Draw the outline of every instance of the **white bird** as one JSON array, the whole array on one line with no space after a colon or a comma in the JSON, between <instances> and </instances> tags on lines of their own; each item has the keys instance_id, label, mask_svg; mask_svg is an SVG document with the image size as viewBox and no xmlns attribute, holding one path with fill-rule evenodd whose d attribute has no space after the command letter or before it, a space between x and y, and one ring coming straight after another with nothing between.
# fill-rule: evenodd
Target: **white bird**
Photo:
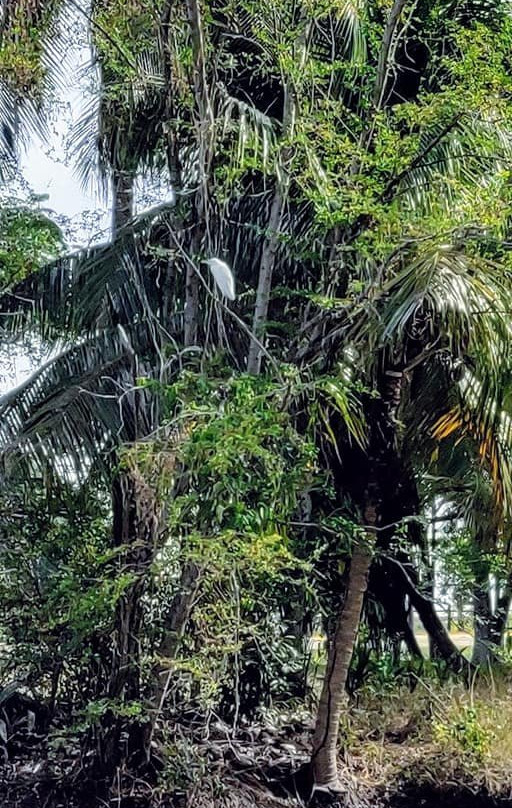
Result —
<instances>
[{"instance_id":1,"label":"white bird","mask_svg":"<svg viewBox=\"0 0 512 808\"><path fill-rule=\"evenodd\" d=\"M233 273L227 264L219 259L215 258L211 258L204 261L208 265L215 281L221 293L230 300L235 300L236 296L235 289L235 283Z\"/></svg>"}]
</instances>

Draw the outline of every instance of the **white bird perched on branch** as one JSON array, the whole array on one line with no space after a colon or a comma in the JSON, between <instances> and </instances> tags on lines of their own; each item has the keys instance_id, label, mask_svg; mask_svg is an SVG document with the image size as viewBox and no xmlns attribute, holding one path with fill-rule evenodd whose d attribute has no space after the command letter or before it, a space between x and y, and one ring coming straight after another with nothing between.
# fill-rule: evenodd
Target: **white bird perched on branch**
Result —
<instances>
[{"instance_id":1,"label":"white bird perched on branch","mask_svg":"<svg viewBox=\"0 0 512 808\"><path fill-rule=\"evenodd\" d=\"M217 286L222 294L230 300L234 301L236 297L235 290L235 283L233 273L227 264L219 259L215 258L211 258L204 261L209 267Z\"/></svg>"}]
</instances>

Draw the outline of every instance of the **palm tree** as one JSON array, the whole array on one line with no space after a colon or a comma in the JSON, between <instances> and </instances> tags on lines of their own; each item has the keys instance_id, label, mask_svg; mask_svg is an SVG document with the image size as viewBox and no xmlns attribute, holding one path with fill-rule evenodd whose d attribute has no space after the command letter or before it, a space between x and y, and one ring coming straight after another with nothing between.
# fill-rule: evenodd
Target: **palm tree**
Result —
<instances>
[{"instance_id":1,"label":"palm tree","mask_svg":"<svg viewBox=\"0 0 512 808\"><path fill-rule=\"evenodd\" d=\"M508 567L512 471L510 465L510 434L511 424L509 408L510 366L505 357L495 384L491 387L488 379L481 380L473 374L466 374L447 400L450 404L435 422L432 436L440 442L434 468L444 481L443 490L445 498L452 502L454 513L464 524L471 536L471 557L467 560L474 575L474 643L472 661L474 665L490 665L495 657L493 647L501 645L510 605L510 577ZM501 572L495 605L490 589L489 579L492 569L499 570L499 557L505 561L505 567Z\"/></svg>"},{"instance_id":2,"label":"palm tree","mask_svg":"<svg viewBox=\"0 0 512 808\"><path fill-rule=\"evenodd\" d=\"M311 375L339 365L338 378L368 388L362 399L369 431L366 451L359 453L357 481L349 490L360 509L363 531L353 550L347 594L330 652L314 741L313 764L317 787L337 786L336 741L346 679L374 548L382 523L388 463L400 460L400 413L409 395L409 375L428 361L473 362L491 380L508 335L501 312L508 307L508 293L494 264L461 247L462 226L471 218L481 177L500 168L509 141L494 119L482 120L481 109L470 101L471 82L455 77L449 95L436 85L437 73L419 61L409 70L406 42L416 43L433 23L427 8L423 33L408 19L406 0L395 0L386 19L372 3L349 4L308 18L292 4L263 3L250 13L244 8L210 9L216 24L202 17L200 4L192 0L182 7L166 2L158 15L125 17L106 1L93 4L92 24L101 73L99 138L89 126L80 142L95 162L97 153L114 193L112 242L65 258L26 280L3 299L3 330L12 334L32 327L54 348L49 360L31 379L0 401L0 433L4 457L11 451L29 463L50 456L80 477L92 463L102 463L113 484L114 541L125 553L119 557L133 577L117 608L110 697L129 700L137 697L142 595L159 535L158 502L128 460L116 470L118 448L148 439L161 422L157 398L136 383L143 376L165 382L209 353L222 351L231 367L273 373L284 357ZM133 181L144 168L161 169L172 178L175 201L133 219ZM214 257L235 269L240 296L234 305L225 305L199 263ZM345 480L344 467L335 449L323 455L336 480ZM324 444L340 441L347 428L332 416ZM402 78L418 71L429 91L424 98ZM399 108L404 98L419 116L408 125ZM368 25L381 41L376 53L363 35ZM443 216L449 224L448 247L437 238ZM106 760L115 761L116 732L110 732ZM397 160L397 144L403 145L408 159ZM461 203L472 193L470 215ZM453 88L461 95L453 108ZM349 122L340 136L340 120ZM495 192L506 193L496 180Z\"/></svg>"},{"instance_id":3,"label":"palm tree","mask_svg":"<svg viewBox=\"0 0 512 808\"><path fill-rule=\"evenodd\" d=\"M354 584L351 574L343 606L329 654L328 670L321 697L314 739L313 762L316 782L322 789L337 790L336 740L350 658L359 620L367 578L383 513L383 494L386 490L390 467L403 439L403 429L400 419L405 417L410 395L411 376L423 365L440 362L455 367L477 368L481 378L497 383L509 342L510 330L506 315L510 293L506 283L493 263L470 254L465 255L452 245L423 244L395 253L381 273L379 288L369 295L371 306L363 304L359 322L350 320L345 331L338 325L335 332L325 337L327 343L334 338L344 345L348 336L362 361L371 363L362 366L370 387L378 391L379 398L368 402L365 409L368 432L366 456L360 460L365 466L358 481L359 503L367 534L353 547L351 566L355 565ZM423 439L430 439L429 425Z\"/></svg>"}]
</instances>

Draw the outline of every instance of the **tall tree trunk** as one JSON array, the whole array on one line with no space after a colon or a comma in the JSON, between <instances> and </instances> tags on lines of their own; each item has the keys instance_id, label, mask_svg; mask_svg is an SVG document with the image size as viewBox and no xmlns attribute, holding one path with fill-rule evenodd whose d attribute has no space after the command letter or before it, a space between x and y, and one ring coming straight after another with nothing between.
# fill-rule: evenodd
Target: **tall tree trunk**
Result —
<instances>
[{"instance_id":1,"label":"tall tree trunk","mask_svg":"<svg viewBox=\"0 0 512 808\"><path fill-rule=\"evenodd\" d=\"M494 616L494 620L492 624L491 640L497 647L503 647L505 638L512 599L512 582L510 576L503 583L503 587L502 591L498 591L497 602Z\"/></svg>"},{"instance_id":2,"label":"tall tree trunk","mask_svg":"<svg viewBox=\"0 0 512 808\"><path fill-rule=\"evenodd\" d=\"M133 172L128 171L121 168L115 168L112 173L113 208L112 217L112 230L114 237L118 234L119 230L127 224L133 216L134 210L134 188L135 180Z\"/></svg>"},{"instance_id":3,"label":"tall tree trunk","mask_svg":"<svg viewBox=\"0 0 512 808\"><path fill-rule=\"evenodd\" d=\"M401 576L404 589L410 600L411 605L416 611L436 651L436 655L442 659L457 673L467 669L469 664L465 659L451 639L446 629L435 610L432 600L419 591L402 564L394 559L386 557L386 562L394 565Z\"/></svg>"},{"instance_id":4,"label":"tall tree trunk","mask_svg":"<svg viewBox=\"0 0 512 808\"><path fill-rule=\"evenodd\" d=\"M194 219L192 243L192 255L186 269L185 298L185 317L184 340L185 346L190 347L197 343L199 319L199 280L197 263L200 255L206 223L208 200L208 179L214 131L214 116L207 79L206 56L202 14L199 0L186 0L187 15L189 24L193 62L193 77L196 117L195 123L198 151L199 186L195 194L194 203Z\"/></svg>"},{"instance_id":5,"label":"tall tree trunk","mask_svg":"<svg viewBox=\"0 0 512 808\"><path fill-rule=\"evenodd\" d=\"M330 643L327 667L318 709L313 741L312 763L315 792L336 793L340 791L337 764L337 744L341 711L346 697L346 685L349 668L357 635L360 619L376 537L376 528L377 514L374 504L368 504L363 513L367 532L366 540L354 545L351 560L345 599L338 615L334 635Z\"/></svg>"},{"instance_id":6,"label":"tall tree trunk","mask_svg":"<svg viewBox=\"0 0 512 808\"><path fill-rule=\"evenodd\" d=\"M430 522L431 526L430 546L427 545L427 552L428 564L426 564L427 574L427 579L424 584L423 588L431 603L435 603L436 577L436 557L437 541L436 518L436 504L434 499L431 508L431 518ZM429 632L428 636L429 648L429 656L430 660L443 659L438 646L433 637Z\"/></svg>"},{"instance_id":7,"label":"tall tree trunk","mask_svg":"<svg viewBox=\"0 0 512 808\"><path fill-rule=\"evenodd\" d=\"M184 343L187 348L197 344L198 334L199 302L199 280L196 269L191 266L187 266L186 272L185 293L184 335ZM195 254L193 260L197 257Z\"/></svg>"},{"instance_id":8,"label":"tall tree trunk","mask_svg":"<svg viewBox=\"0 0 512 808\"><path fill-rule=\"evenodd\" d=\"M262 251L252 328L253 337L250 343L247 367L248 372L256 375L260 372L262 356L261 343L265 338L265 323L267 319L272 283L272 278L276 255L279 246L280 230L284 208L285 194L285 188L279 187L275 191L272 203L267 227L268 235L265 240Z\"/></svg>"},{"instance_id":9,"label":"tall tree trunk","mask_svg":"<svg viewBox=\"0 0 512 808\"><path fill-rule=\"evenodd\" d=\"M167 614L164 618L164 634L158 651L159 661L153 672L154 678L151 701L152 721L146 726L145 741L146 750L151 749L151 744L157 723L165 707L166 700L172 686L173 674L173 663L176 657L180 641L185 631L191 612L194 598L198 588L201 575L201 567L192 560L183 564L178 589L172 600Z\"/></svg>"},{"instance_id":10,"label":"tall tree trunk","mask_svg":"<svg viewBox=\"0 0 512 808\"><path fill-rule=\"evenodd\" d=\"M492 627L492 623L494 619L490 601L489 582L484 580L476 582L473 593L474 624L474 641L471 661L474 666L486 666L491 665L495 658L491 639Z\"/></svg>"},{"instance_id":11,"label":"tall tree trunk","mask_svg":"<svg viewBox=\"0 0 512 808\"><path fill-rule=\"evenodd\" d=\"M114 545L125 548L121 560L121 571L123 576L127 576L127 582L118 603L112 640L113 662L108 695L114 699L136 699L140 697L140 630L142 618L141 598L144 591L148 569L152 562L159 528L158 511L154 493L137 470L120 470L114 480L113 489L114 516L113 523Z\"/></svg>"},{"instance_id":12,"label":"tall tree trunk","mask_svg":"<svg viewBox=\"0 0 512 808\"><path fill-rule=\"evenodd\" d=\"M121 549L119 557L119 575L124 579L122 593L117 600L112 635L112 650L108 697L118 707L141 700L140 666L141 662L140 645L143 614L143 598L159 532L159 511L154 492L135 467L118 471L113 483L113 544ZM135 756L142 758L145 754L144 733L140 725L126 720L115 709L104 717L100 739L100 765L105 774L111 776L122 760Z\"/></svg>"},{"instance_id":13,"label":"tall tree trunk","mask_svg":"<svg viewBox=\"0 0 512 808\"><path fill-rule=\"evenodd\" d=\"M108 697L117 707L140 700L140 642L143 611L142 600L159 528L157 504L153 493L135 468L117 469L112 484L112 544L120 549L118 558L119 576L127 576L123 590L115 605L108 690ZM141 757L144 753L143 735L138 725L131 724L114 710L109 710L103 717L97 740L98 748L98 759L95 764L107 782L112 779L121 762L136 753ZM112 227L114 239L133 216L134 190L134 174L114 166L112 173L113 206ZM128 431L125 439L134 444L140 436L139 407L144 405L132 395L126 395L122 400L123 415ZM134 355L126 372L126 383L134 388L137 374L136 359Z\"/></svg>"},{"instance_id":14,"label":"tall tree trunk","mask_svg":"<svg viewBox=\"0 0 512 808\"><path fill-rule=\"evenodd\" d=\"M157 673L157 685L155 691L155 705L157 713L161 710L170 684L170 679L172 672L172 664L175 659L179 644L187 625L191 612L194 599L199 583L201 575L201 568L195 561L187 561L182 567L178 590L172 600L167 614L164 620L164 632L159 651L159 656L164 664Z\"/></svg>"},{"instance_id":15,"label":"tall tree trunk","mask_svg":"<svg viewBox=\"0 0 512 808\"><path fill-rule=\"evenodd\" d=\"M316 721L311 758L315 800L337 802L341 790L337 768L337 743L340 715L345 698L347 679L356 639L371 565L377 540L377 525L383 510L383 497L387 492L390 456L395 457L397 449L397 414L400 406L404 382L404 373L388 364L383 354L376 386L381 393L380 399L369 398L366 403L366 415L369 431L367 447L360 457L360 475L356 472L357 495L360 500L366 534L364 541L354 546L349 570L344 603L338 615L333 639L330 644L326 671Z\"/></svg>"},{"instance_id":16,"label":"tall tree trunk","mask_svg":"<svg viewBox=\"0 0 512 808\"><path fill-rule=\"evenodd\" d=\"M265 323L267 319L275 261L281 236L281 230L290 181L290 169L289 164L292 157L292 152L287 142L293 135L297 113L296 89L292 80L284 80L284 103L282 137L284 144L281 148L279 156L279 169L267 227L267 235L264 242L261 255L255 306L252 325L252 337L250 341L247 368L249 373L258 374L261 368L262 354L262 343L265 338ZM304 20L304 26L296 41L296 46L299 66L304 64L307 54L310 23Z\"/></svg>"}]
</instances>

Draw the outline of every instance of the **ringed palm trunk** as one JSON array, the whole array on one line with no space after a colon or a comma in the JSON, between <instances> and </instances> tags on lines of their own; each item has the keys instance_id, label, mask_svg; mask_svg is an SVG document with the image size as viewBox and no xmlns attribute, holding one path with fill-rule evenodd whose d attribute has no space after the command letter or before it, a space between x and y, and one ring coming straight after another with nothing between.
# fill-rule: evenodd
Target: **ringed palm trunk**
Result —
<instances>
[{"instance_id":1,"label":"ringed palm trunk","mask_svg":"<svg viewBox=\"0 0 512 808\"><path fill-rule=\"evenodd\" d=\"M368 402L367 423L376 426L371 428L364 460L367 475L365 487L361 491L362 510L365 529L365 539L354 545L351 560L344 602L337 616L336 625L329 649L327 666L318 708L312 748L313 797L318 801L336 802L341 789L337 765L337 745L340 717L346 697L347 680L358 631L364 599L367 590L369 573L377 540L377 524L382 510L383 482L387 474L387 461L390 450L397 444L396 417L401 401L405 374L400 369L389 366L382 356L382 370L377 384L381 392L381 400Z\"/></svg>"},{"instance_id":2,"label":"ringed palm trunk","mask_svg":"<svg viewBox=\"0 0 512 808\"><path fill-rule=\"evenodd\" d=\"M112 228L114 236L129 222L133 215L134 205L134 176L132 171L118 169L114 169L112 175L112 183L114 202L112 216Z\"/></svg>"},{"instance_id":3,"label":"ringed palm trunk","mask_svg":"<svg viewBox=\"0 0 512 808\"><path fill-rule=\"evenodd\" d=\"M336 792L340 790L337 765L337 747L340 717L346 697L346 682L355 644L375 545L377 514L374 504L367 504L364 515L367 532L365 541L355 544L352 555L345 599L337 617L336 627L329 649L327 667L319 703L313 741L312 764L315 791Z\"/></svg>"}]
</instances>

